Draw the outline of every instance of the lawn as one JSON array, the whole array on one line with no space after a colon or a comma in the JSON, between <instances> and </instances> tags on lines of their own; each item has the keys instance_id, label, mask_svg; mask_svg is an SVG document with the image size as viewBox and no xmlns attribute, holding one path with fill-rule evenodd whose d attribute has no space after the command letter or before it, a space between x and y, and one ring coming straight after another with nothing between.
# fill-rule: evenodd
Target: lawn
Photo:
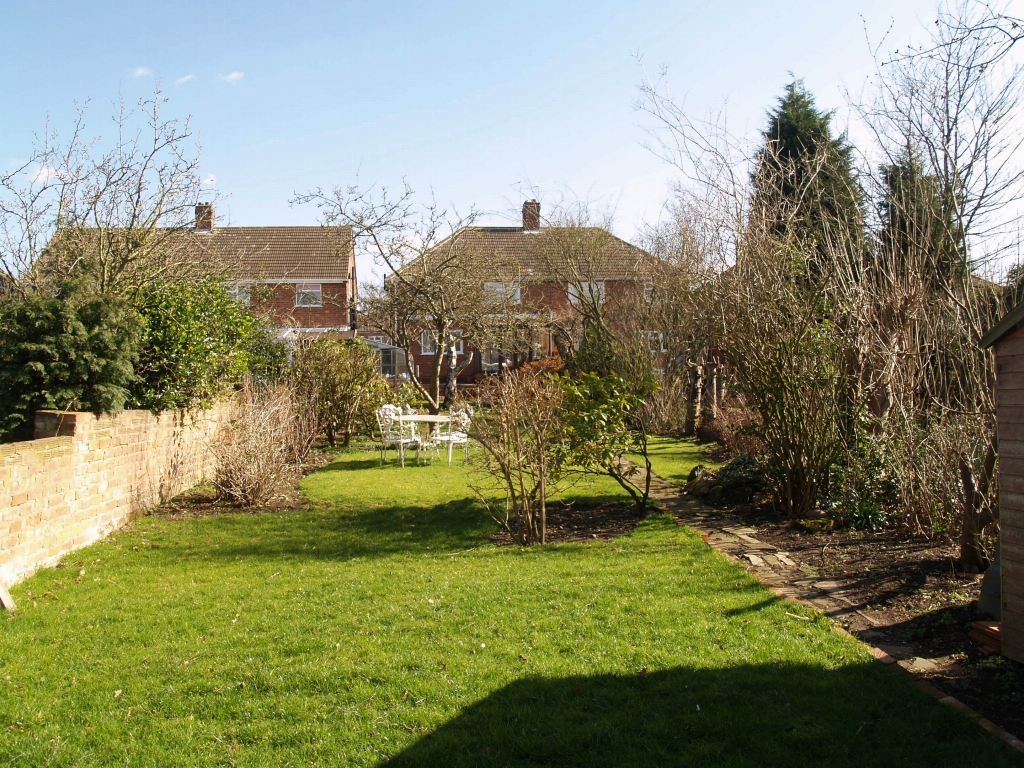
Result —
<instances>
[{"instance_id":1,"label":"lawn","mask_svg":"<svg viewBox=\"0 0 1024 768\"><path fill-rule=\"evenodd\" d=\"M154 515L13 588L20 610L0 624L0 764L27 766L366 766L379 765L466 766L544 765L563 766L758 765L801 766L1022 766L1024 759L872 660L863 648L804 610L779 600L667 516L648 517L632 535L612 540L528 548L493 546L493 525L467 493L464 467L378 467L376 454L352 451L303 482L312 507L305 512L231 515L174 521ZM582 503L619 494L604 481L574 488Z\"/></svg>"},{"instance_id":2,"label":"lawn","mask_svg":"<svg viewBox=\"0 0 1024 768\"><path fill-rule=\"evenodd\" d=\"M699 464L712 468L717 468L721 465L707 456L709 448L714 446L703 445L691 440L679 440L667 437L653 436L648 440L648 453L654 473L666 480L681 484L685 484L692 469ZM638 455L632 455L628 457L642 465L642 457Z\"/></svg>"}]
</instances>

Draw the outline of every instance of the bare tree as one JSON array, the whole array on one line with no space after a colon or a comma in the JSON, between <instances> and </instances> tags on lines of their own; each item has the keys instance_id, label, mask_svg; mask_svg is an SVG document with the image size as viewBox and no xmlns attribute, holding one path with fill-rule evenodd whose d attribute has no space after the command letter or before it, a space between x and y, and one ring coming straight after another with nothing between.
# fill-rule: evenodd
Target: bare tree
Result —
<instances>
[{"instance_id":1,"label":"bare tree","mask_svg":"<svg viewBox=\"0 0 1024 768\"><path fill-rule=\"evenodd\" d=\"M413 376L413 382L434 414L454 401L457 375L472 361L472 352L457 363L458 346L486 349L493 345L507 349L522 341L525 318L518 313L513 299L520 281L518 263L502 261L482 247L474 235L475 212L462 216L448 213L434 202L418 207L412 190L406 185L395 197L387 190L362 190L354 186L327 191L320 189L294 198L296 203L312 203L318 207L323 224L351 226L357 246L388 270L383 287L367 290L361 305L367 324L379 329L413 361L413 345L425 342L435 348L430 369L425 376ZM485 284L497 281L505 288L501 292L487 291Z\"/></svg>"},{"instance_id":2,"label":"bare tree","mask_svg":"<svg viewBox=\"0 0 1024 768\"><path fill-rule=\"evenodd\" d=\"M987 564L981 534L997 517L996 491L995 372L993 353L977 343L1003 310L1001 290L981 277L1014 245L1024 190L1024 167L1014 159L1024 140L1019 121L1024 85L1024 67L1009 54L1020 35L1019 21L1005 14L1004 7L971 0L942 4L927 43L878 62L873 100L854 105L876 138L882 161L876 184L885 204L881 211L882 263L876 274L904 303L893 306L883 327L890 337L878 345L892 359L886 416L894 422L893 431L918 448L905 462L908 502L940 510L960 536L962 566L975 571Z\"/></svg>"},{"instance_id":3,"label":"bare tree","mask_svg":"<svg viewBox=\"0 0 1024 768\"><path fill-rule=\"evenodd\" d=\"M0 265L6 290L16 295L49 290L74 275L86 277L98 291L129 294L153 280L196 278L210 272L209 256L180 234L192 225L193 210L201 189L199 151L189 120L165 119L162 110L167 100L157 88L152 98L141 100L133 111L120 102L113 119L114 139L86 138L84 105L66 141L49 128L39 137L28 161L13 171L0 176Z\"/></svg>"}]
</instances>

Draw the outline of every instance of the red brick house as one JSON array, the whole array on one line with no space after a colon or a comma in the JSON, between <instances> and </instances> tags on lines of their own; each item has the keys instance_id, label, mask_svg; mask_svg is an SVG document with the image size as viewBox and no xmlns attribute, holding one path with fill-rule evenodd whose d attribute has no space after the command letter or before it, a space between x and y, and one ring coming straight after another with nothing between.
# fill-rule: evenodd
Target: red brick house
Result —
<instances>
[{"instance_id":1,"label":"red brick house","mask_svg":"<svg viewBox=\"0 0 1024 768\"><path fill-rule=\"evenodd\" d=\"M196 206L195 230L191 235L195 244L205 249L210 262L223 276L225 283L239 300L252 305L280 330L283 338L330 333L352 335L356 325L357 278L352 233L349 227L290 226L217 227L212 203L201 203Z\"/></svg>"},{"instance_id":2,"label":"red brick house","mask_svg":"<svg viewBox=\"0 0 1024 768\"><path fill-rule=\"evenodd\" d=\"M638 300L650 287L641 275L653 273L654 256L600 228L575 228L541 227L539 201L531 200L523 204L523 224L519 227L468 227L451 236L460 238L460 246L484 254L495 266L495 281L484 285L485 292L492 291L511 297L514 302L522 306L524 314L548 313L561 318L575 313L579 290L588 291L613 312L616 304ZM460 357L474 351L474 359L459 375L459 383L471 383L506 366L515 367L530 360L547 357L558 352L553 332L547 331L534 340L534 349L528 354L505 355L501 350L473 350L460 346L457 350ZM573 268L559 263L569 248L565 241L568 237L599 242L599 256L589 261L586 275L576 274L576 280L566 278ZM432 340L425 332L411 350L410 372L425 378L425 372L431 368L436 350ZM499 275L517 275L510 283L503 283ZM442 368L442 378L448 370L445 364Z\"/></svg>"}]
</instances>

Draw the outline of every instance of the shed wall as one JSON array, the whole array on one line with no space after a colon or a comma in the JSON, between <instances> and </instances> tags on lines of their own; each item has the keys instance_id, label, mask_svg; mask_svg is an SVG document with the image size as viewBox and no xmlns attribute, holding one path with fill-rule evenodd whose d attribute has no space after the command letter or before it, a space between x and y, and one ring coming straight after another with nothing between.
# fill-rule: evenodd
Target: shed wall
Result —
<instances>
[{"instance_id":1,"label":"shed wall","mask_svg":"<svg viewBox=\"0 0 1024 768\"><path fill-rule=\"evenodd\" d=\"M1005 336L995 347L997 366L997 404L998 438L1000 461L1000 496L1001 587L1002 603L1001 631L1003 654L1010 658L1024 662L1024 326Z\"/></svg>"}]
</instances>

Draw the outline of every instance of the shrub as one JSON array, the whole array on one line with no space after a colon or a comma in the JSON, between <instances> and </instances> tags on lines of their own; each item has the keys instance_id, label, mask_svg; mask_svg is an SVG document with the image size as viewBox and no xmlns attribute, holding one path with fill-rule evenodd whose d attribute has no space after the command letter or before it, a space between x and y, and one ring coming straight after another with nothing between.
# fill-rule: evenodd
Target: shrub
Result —
<instances>
[{"instance_id":1,"label":"shrub","mask_svg":"<svg viewBox=\"0 0 1024 768\"><path fill-rule=\"evenodd\" d=\"M323 338L310 343L297 353L293 376L296 387L304 406L316 414L318 429L324 432L331 446L335 447L339 436L346 447L359 426L369 430L375 422L374 410L391 398L392 393L387 381L380 373L380 364L377 351L364 342L354 339Z\"/></svg>"},{"instance_id":2,"label":"shrub","mask_svg":"<svg viewBox=\"0 0 1024 768\"><path fill-rule=\"evenodd\" d=\"M756 495L765 488L765 476L764 471L755 458L749 455L741 455L732 459L716 473L714 481L708 495L709 500L729 504L751 503Z\"/></svg>"},{"instance_id":3,"label":"shrub","mask_svg":"<svg viewBox=\"0 0 1024 768\"><path fill-rule=\"evenodd\" d=\"M156 411L207 405L243 379L249 368L253 341L260 332L256 320L214 280L197 284L157 284L145 288L140 295L138 308L145 322L141 352L137 368L138 380L132 391L134 402L139 406Z\"/></svg>"},{"instance_id":4,"label":"shrub","mask_svg":"<svg viewBox=\"0 0 1024 768\"><path fill-rule=\"evenodd\" d=\"M644 409L645 417L652 434L678 436L684 433L688 388L686 380L677 376L665 376L661 378L660 387L647 398Z\"/></svg>"},{"instance_id":5,"label":"shrub","mask_svg":"<svg viewBox=\"0 0 1024 768\"><path fill-rule=\"evenodd\" d=\"M119 412L128 399L139 348L139 320L134 311L121 299L104 295L82 295L69 288L67 293L54 298L30 297L24 301L4 304L0 309L0 432L5 440L31 438L35 410L42 409L86 410L98 414Z\"/></svg>"},{"instance_id":6,"label":"shrub","mask_svg":"<svg viewBox=\"0 0 1024 768\"><path fill-rule=\"evenodd\" d=\"M564 395L562 416L565 420L568 445L575 463L586 471L610 476L631 496L638 509L645 510L649 497L652 471L647 449L647 436L643 414L644 398L651 394L654 385L650 382L632 383L615 374L601 376L595 373L582 373L576 378L564 375L558 379ZM645 467L641 469L630 462L623 461L623 457L630 453L644 456Z\"/></svg>"},{"instance_id":7,"label":"shrub","mask_svg":"<svg viewBox=\"0 0 1024 768\"><path fill-rule=\"evenodd\" d=\"M737 504L749 503L754 500L755 496L766 488L765 472L755 457L748 455L742 455L734 458L715 473L704 466L696 466L691 470L686 488L689 493L707 498L714 503Z\"/></svg>"},{"instance_id":8,"label":"shrub","mask_svg":"<svg viewBox=\"0 0 1024 768\"><path fill-rule=\"evenodd\" d=\"M279 337L276 328L260 326L255 329L246 346L246 351L248 358L248 372L251 377L266 381L281 381L289 373L289 353L288 346Z\"/></svg>"},{"instance_id":9,"label":"shrub","mask_svg":"<svg viewBox=\"0 0 1024 768\"><path fill-rule=\"evenodd\" d=\"M556 490L566 457L561 416L564 394L555 377L525 371L511 371L502 378L492 377L483 383L479 391L478 414L473 424L473 435L483 449L476 460L477 471L487 480L483 487L472 487L494 520L520 544L546 543L546 501ZM494 503L493 495L496 489L504 496L501 503Z\"/></svg>"},{"instance_id":10,"label":"shrub","mask_svg":"<svg viewBox=\"0 0 1024 768\"><path fill-rule=\"evenodd\" d=\"M700 428L699 435L701 439L717 443L728 457L762 454L765 450L764 442L754 434L757 426L755 414L749 409L741 398L730 397L724 399L719 405L714 419Z\"/></svg>"},{"instance_id":11,"label":"shrub","mask_svg":"<svg viewBox=\"0 0 1024 768\"><path fill-rule=\"evenodd\" d=\"M291 389L285 385L249 382L238 394L232 405L229 419L219 430L212 446L216 461L214 484L220 496L249 507L262 505L271 499L290 470L294 451L296 420L295 401Z\"/></svg>"}]
</instances>

